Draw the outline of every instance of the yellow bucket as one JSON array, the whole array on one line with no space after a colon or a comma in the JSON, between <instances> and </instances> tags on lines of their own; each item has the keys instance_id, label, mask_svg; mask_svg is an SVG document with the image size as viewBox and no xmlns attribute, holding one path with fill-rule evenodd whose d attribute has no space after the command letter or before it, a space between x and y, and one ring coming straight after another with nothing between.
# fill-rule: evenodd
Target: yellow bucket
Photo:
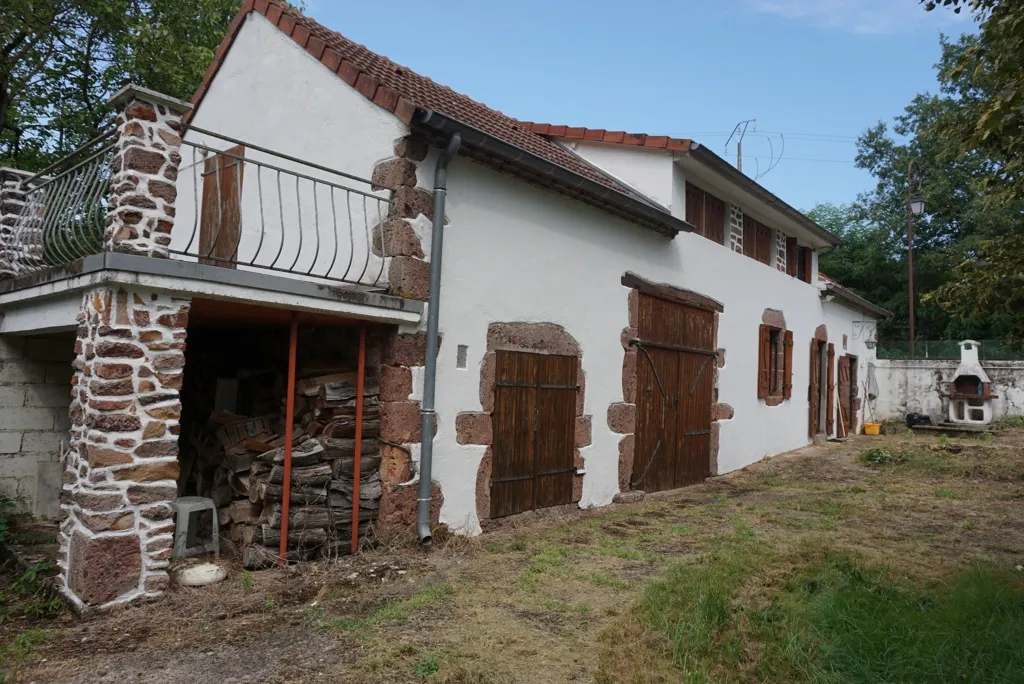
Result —
<instances>
[{"instance_id":1,"label":"yellow bucket","mask_svg":"<svg viewBox=\"0 0 1024 684\"><path fill-rule=\"evenodd\" d=\"M880 434L880 423L872 422L863 422L863 428L864 434L869 435L874 435L876 436Z\"/></svg>"}]
</instances>

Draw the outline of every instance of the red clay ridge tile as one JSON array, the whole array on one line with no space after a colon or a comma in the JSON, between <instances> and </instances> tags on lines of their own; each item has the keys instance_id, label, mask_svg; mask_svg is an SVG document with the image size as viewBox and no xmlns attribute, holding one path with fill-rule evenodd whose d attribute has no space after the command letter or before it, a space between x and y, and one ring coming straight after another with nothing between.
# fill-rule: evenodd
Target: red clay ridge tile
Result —
<instances>
[{"instance_id":1,"label":"red clay ridge tile","mask_svg":"<svg viewBox=\"0 0 1024 684\"><path fill-rule=\"evenodd\" d=\"M667 146L668 142L668 136L652 136L651 137L647 137L643 145L649 147L654 147L663 148Z\"/></svg>"},{"instance_id":2,"label":"red clay ridge tile","mask_svg":"<svg viewBox=\"0 0 1024 684\"><path fill-rule=\"evenodd\" d=\"M372 100L378 86L377 80L365 72L360 72L355 84L355 88L360 91L363 95Z\"/></svg>"},{"instance_id":3,"label":"red clay ridge tile","mask_svg":"<svg viewBox=\"0 0 1024 684\"><path fill-rule=\"evenodd\" d=\"M307 42L310 37L310 30L299 24L296 25L292 32L291 36L299 46L305 48Z\"/></svg>"},{"instance_id":4,"label":"red clay ridge tile","mask_svg":"<svg viewBox=\"0 0 1024 684\"><path fill-rule=\"evenodd\" d=\"M296 24L296 20L290 13L282 13L280 18L277 24L279 29L288 36L291 36Z\"/></svg>"},{"instance_id":5,"label":"red clay ridge tile","mask_svg":"<svg viewBox=\"0 0 1024 684\"><path fill-rule=\"evenodd\" d=\"M416 106L404 97L400 97L397 105L394 110L394 114L402 121L408 125L411 123L416 110Z\"/></svg>"},{"instance_id":6,"label":"red clay ridge tile","mask_svg":"<svg viewBox=\"0 0 1024 684\"><path fill-rule=\"evenodd\" d=\"M321 63L323 64L332 71L337 71L337 70L341 63L341 54L332 48L326 48L320 58Z\"/></svg>"},{"instance_id":7,"label":"red clay ridge tile","mask_svg":"<svg viewBox=\"0 0 1024 684\"><path fill-rule=\"evenodd\" d=\"M570 127L565 130L564 137L572 139L581 139L585 133L586 129L582 127Z\"/></svg>"},{"instance_id":8,"label":"red clay ridge tile","mask_svg":"<svg viewBox=\"0 0 1024 684\"><path fill-rule=\"evenodd\" d=\"M266 16L269 21L277 25L283 13L281 7L273 3L270 3L266 12Z\"/></svg>"},{"instance_id":9,"label":"red clay ridge tile","mask_svg":"<svg viewBox=\"0 0 1024 684\"><path fill-rule=\"evenodd\" d=\"M604 138L604 142L611 143L622 143L622 142L626 134L622 131L611 131L605 133Z\"/></svg>"},{"instance_id":10,"label":"red clay ridge tile","mask_svg":"<svg viewBox=\"0 0 1024 684\"><path fill-rule=\"evenodd\" d=\"M255 0L254 5L254 9L258 12L265 15L267 12L269 4L269 0Z\"/></svg>"},{"instance_id":11,"label":"red clay ridge tile","mask_svg":"<svg viewBox=\"0 0 1024 684\"><path fill-rule=\"evenodd\" d=\"M354 86L360 74L358 67L352 62L347 60L343 60L337 70L337 74L347 83L352 86Z\"/></svg>"},{"instance_id":12,"label":"red clay ridge tile","mask_svg":"<svg viewBox=\"0 0 1024 684\"><path fill-rule=\"evenodd\" d=\"M315 58L319 60L324 52L325 47L325 43L320 39L315 36L311 36L305 46L307 51Z\"/></svg>"},{"instance_id":13,"label":"red clay ridge tile","mask_svg":"<svg viewBox=\"0 0 1024 684\"><path fill-rule=\"evenodd\" d=\"M549 135L553 136L560 137L565 135L568 127L563 125L559 126L552 125L549 129Z\"/></svg>"},{"instance_id":14,"label":"red clay ridge tile","mask_svg":"<svg viewBox=\"0 0 1024 684\"><path fill-rule=\"evenodd\" d=\"M585 140L600 141L604 139L605 129L585 129L584 136L583 136Z\"/></svg>"},{"instance_id":15,"label":"red clay ridge tile","mask_svg":"<svg viewBox=\"0 0 1024 684\"><path fill-rule=\"evenodd\" d=\"M399 95L397 92L387 87L381 86L377 90L373 98L373 102L389 111L393 111L398 103Z\"/></svg>"}]
</instances>

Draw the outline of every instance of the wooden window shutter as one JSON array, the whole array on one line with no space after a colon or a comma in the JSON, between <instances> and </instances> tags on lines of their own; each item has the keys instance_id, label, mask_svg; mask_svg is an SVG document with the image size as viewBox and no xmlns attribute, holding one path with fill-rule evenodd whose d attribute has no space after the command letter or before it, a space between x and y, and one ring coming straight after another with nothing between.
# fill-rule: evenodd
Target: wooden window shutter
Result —
<instances>
[{"instance_id":1,"label":"wooden window shutter","mask_svg":"<svg viewBox=\"0 0 1024 684\"><path fill-rule=\"evenodd\" d=\"M743 254L751 258L756 258L756 248L757 244L756 231L756 221L752 218L744 214L743 221Z\"/></svg>"},{"instance_id":2,"label":"wooden window shutter","mask_svg":"<svg viewBox=\"0 0 1024 684\"><path fill-rule=\"evenodd\" d=\"M816 400L819 394L819 375L820 367L818 355L819 345L817 339L812 339L810 346L810 378L808 390L809 416L809 435L813 438L817 433L819 412Z\"/></svg>"},{"instance_id":3,"label":"wooden window shutter","mask_svg":"<svg viewBox=\"0 0 1024 684\"><path fill-rule=\"evenodd\" d=\"M771 369L770 356L772 351L771 346L771 328L766 325L761 325L759 329L758 380L757 398L763 398L768 397L770 393L770 367Z\"/></svg>"},{"instance_id":4,"label":"wooden window shutter","mask_svg":"<svg viewBox=\"0 0 1024 684\"><path fill-rule=\"evenodd\" d=\"M804 282L811 283L812 281L812 256L813 250L809 248L802 248L803 256L804 276L803 278Z\"/></svg>"},{"instance_id":5,"label":"wooden window shutter","mask_svg":"<svg viewBox=\"0 0 1024 684\"><path fill-rule=\"evenodd\" d=\"M793 334L791 330L786 330L784 338L784 357L783 370L784 374L783 395L784 399L791 399L792 395L793 352Z\"/></svg>"},{"instance_id":6,"label":"wooden window shutter","mask_svg":"<svg viewBox=\"0 0 1024 684\"><path fill-rule=\"evenodd\" d=\"M704 217L706 236L711 240L719 244L724 244L726 221L726 206L725 202L712 195L705 193Z\"/></svg>"},{"instance_id":7,"label":"wooden window shutter","mask_svg":"<svg viewBox=\"0 0 1024 684\"><path fill-rule=\"evenodd\" d=\"M686 186L686 221L695 227L697 234L707 237L704 218L704 209L705 195L703 191L687 181Z\"/></svg>"},{"instance_id":8,"label":"wooden window shutter","mask_svg":"<svg viewBox=\"0 0 1024 684\"><path fill-rule=\"evenodd\" d=\"M797 238L787 237L786 240L786 253L787 273L791 276L796 277L798 273L798 247Z\"/></svg>"},{"instance_id":9,"label":"wooden window shutter","mask_svg":"<svg viewBox=\"0 0 1024 684\"><path fill-rule=\"evenodd\" d=\"M834 426L835 402L835 382L834 378L835 362L835 351L834 344L829 342L827 356L827 395L826 418L826 435L832 435Z\"/></svg>"},{"instance_id":10,"label":"wooden window shutter","mask_svg":"<svg viewBox=\"0 0 1024 684\"><path fill-rule=\"evenodd\" d=\"M236 266L235 261L241 236L241 198L244 170L244 162L237 157L244 157L245 148L241 144L224 151L230 154L215 154L204 161L200 223L199 250L200 257L200 262L232 268Z\"/></svg>"}]
</instances>

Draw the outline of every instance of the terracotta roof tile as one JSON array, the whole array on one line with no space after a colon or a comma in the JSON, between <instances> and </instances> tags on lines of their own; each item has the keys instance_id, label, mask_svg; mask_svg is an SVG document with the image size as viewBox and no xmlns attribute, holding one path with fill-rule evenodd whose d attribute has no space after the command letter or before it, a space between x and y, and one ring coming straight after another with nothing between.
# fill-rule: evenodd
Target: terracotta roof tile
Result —
<instances>
[{"instance_id":1,"label":"terracotta roof tile","mask_svg":"<svg viewBox=\"0 0 1024 684\"><path fill-rule=\"evenodd\" d=\"M658 148L676 151L689 151L691 142L689 139L664 136L651 136L644 134L628 134L622 131L607 131L603 129L591 129L583 127L570 127L545 123L521 122L523 127L538 135L571 139L581 139L591 141Z\"/></svg>"}]
</instances>

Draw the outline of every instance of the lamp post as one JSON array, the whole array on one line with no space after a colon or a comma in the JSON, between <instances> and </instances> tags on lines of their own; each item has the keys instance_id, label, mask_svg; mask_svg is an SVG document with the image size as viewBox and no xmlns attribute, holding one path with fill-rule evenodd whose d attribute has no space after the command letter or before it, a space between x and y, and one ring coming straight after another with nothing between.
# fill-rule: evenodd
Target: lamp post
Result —
<instances>
[{"instance_id":1,"label":"lamp post","mask_svg":"<svg viewBox=\"0 0 1024 684\"><path fill-rule=\"evenodd\" d=\"M908 261L908 308L909 330L909 350L911 359L916 358L915 349L914 277L913 258L913 226L914 216L922 214L925 207L923 198L921 194L922 184L922 178L912 158L909 162L906 180L907 186L907 239Z\"/></svg>"}]
</instances>

